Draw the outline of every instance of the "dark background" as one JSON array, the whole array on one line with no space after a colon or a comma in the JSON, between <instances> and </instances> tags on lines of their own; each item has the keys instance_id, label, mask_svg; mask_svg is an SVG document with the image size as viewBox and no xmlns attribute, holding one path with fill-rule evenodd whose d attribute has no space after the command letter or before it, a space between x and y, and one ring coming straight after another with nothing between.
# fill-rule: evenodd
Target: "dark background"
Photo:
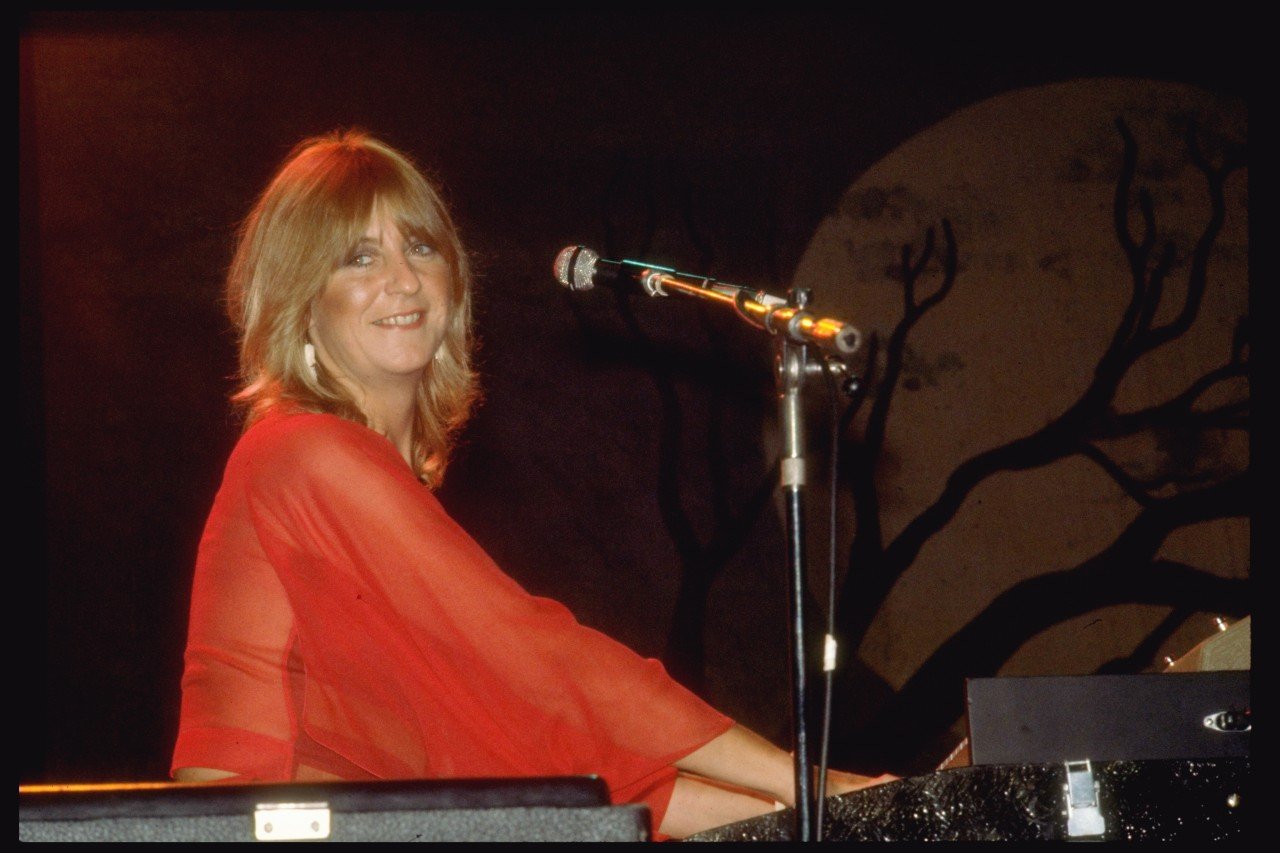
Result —
<instances>
[{"instance_id":1,"label":"dark background","mask_svg":"<svg viewBox=\"0 0 1280 853\"><path fill-rule=\"evenodd\" d=\"M506 569L533 591L563 599L580 617L649 655L666 655L678 586L677 555L652 496L670 476L687 486L683 508L697 530L719 529L717 493L748 494L768 473L757 449L773 403L767 348L733 323L712 323L688 306L618 305L600 294L573 298L553 284L549 267L559 247L574 243L782 291L815 228L853 179L904 140L960 108L1009 89L1082 77L1129 76L1191 83L1228 96L1247 96L1249 51L1232 23L1118 20L1064 6L1035 19L1009 15L982 20L926 13L898 18L807 13L602 13L593 11L377 13L25 13L19 31L20 467L24 475L16 527L20 549L20 782L163 778L176 725L188 590L197 537L239 427L226 402L234 371L234 342L219 301L236 223L289 149L304 136L359 125L411 154L442 183L479 269L477 319L486 396L441 494L447 506ZM735 538L737 558L760 567L738 604L743 655L759 656L758 684L717 682L714 673L688 677L732 713L775 739L786 736L781 528L770 515ZM654 357L681 368L669 400L689 423L718 423L708 442L661 419L644 367ZM662 472L663 448L684 441L701 464Z\"/></svg>"}]
</instances>

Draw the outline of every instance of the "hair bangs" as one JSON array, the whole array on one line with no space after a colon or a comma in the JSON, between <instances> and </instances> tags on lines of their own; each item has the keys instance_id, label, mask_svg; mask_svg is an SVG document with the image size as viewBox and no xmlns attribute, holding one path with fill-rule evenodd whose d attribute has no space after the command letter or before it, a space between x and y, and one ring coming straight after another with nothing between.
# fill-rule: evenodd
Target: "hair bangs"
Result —
<instances>
[{"instance_id":1,"label":"hair bangs","mask_svg":"<svg viewBox=\"0 0 1280 853\"><path fill-rule=\"evenodd\" d=\"M442 202L430 188L420 180L392 180L379 188L377 206L390 217L403 236L424 242L443 255L452 268L457 266L459 252L453 236L453 230L444 212Z\"/></svg>"}]
</instances>

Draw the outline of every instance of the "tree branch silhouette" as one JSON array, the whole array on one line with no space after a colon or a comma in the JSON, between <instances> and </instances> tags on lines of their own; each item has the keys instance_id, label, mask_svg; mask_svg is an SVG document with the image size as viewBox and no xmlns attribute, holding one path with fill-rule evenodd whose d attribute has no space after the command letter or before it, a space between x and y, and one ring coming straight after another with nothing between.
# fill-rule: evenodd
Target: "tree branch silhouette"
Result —
<instances>
[{"instance_id":1,"label":"tree branch silhouette","mask_svg":"<svg viewBox=\"0 0 1280 853\"><path fill-rule=\"evenodd\" d=\"M942 219L946 248L941 261L943 268L943 281L929 296L921 300L916 299L916 285L935 253L935 236L933 227L927 229L924 247L916 260L912 261L912 246L903 246L901 261L904 303L903 315L892 332L886 347L886 364L883 378L869 414L864 443L869 453L878 456L882 450L890 407L903 367L907 336L925 315L949 294L955 283L957 268L957 254L954 234L949 220Z\"/></svg>"},{"instance_id":2,"label":"tree branch silhouette","mask_svg":"<svg viewBox=\"0 0 1280 853\"><path fill-rule=\"evenodd\" d=\"M1079 452L1086 458L1095 463L1106 473L1136 502L1143 506L1151 506L1156 500L1149 492L1158 485L1147 481L1142 481L1128 474L1122 467L1094 445L1082 441Z\"/></svg>"},{"instance_id":3,"label":"tree branch silhouette","mask_svg":"<svg viewBox=\"0 0 1280 853\"><path fill-rule=\"evenodd\" d=\"M948 296L956 283L955 241L949 223L943 220L947 248L941 260L942 282L926 299L916 298L921 278L935 249L933 228L929 229L919 258L905 245L902 254L903 311L882 356L872 350L866 373L874 377L883 361L881 381L864 383L864 396L851 400L844 414L846 475L855 500L856 531L850 548L846 580L837 604L837 622L845 647L857 649L900 576L915 562L925 544L951 522L974 489L996 473L1034 469L1077 454L1091 461L1140 507L1138 515L1112 545L1075 567L1034 576L1001 593L987 608L936 650L865 730L858 744L863 756L887 758L896 746L943 733L963 711L962 691L953 688L967 676L993 674L1032 636L1057 623L1107 605L1139 602L1197 609L1239 610L1247 581L1224 578L1156 556L1163 539L1180 526L1248 514L1244 473L1176 468L1157 476L1136 476L1104 451L1098 443L1143 434L1199 435L1210 430L1246 429L1249 398L1197 408L1207 392L1248 375L1248 319L1238 320L1228 359L1165 400L1135 411L1117 412L1113 403L1121 382L1138 359L1184 335L1198 319L1207 285L1208 262L1226 219L1225 183L1245 162L1239 151L1228 151L1215 166L1200 148L1196 127L1189 126L1185 138L1189 158L1203 175L1211 211L1188 257L1180 304L1172 320L1156 326L1178 256L1172 240L1159 245L1156 210L1149 190L1134 188L1138 159L1137 143L1123 119L1116 119L1123 155L1112 203L1114 231L1129 271L1129 298L1088 385L1076 399L1041 428L961 461L950 474L937 498L910 520L892 541L883 543L876 466L883 449L892 400L901 376L908 335L924 313ZM862 435L853 435L858 413L870 403Z\"/></svg>"},{"instance_id":4,"label":"tree branch silhouette","mask_svg":"<svg viewBox=\"0 0 1280 853\"><path fill-rule=\"evenodd\" d=\"M1236 155L1225 157L1222 166L1213 167L1196 146L1194 130L1188 132L1187 144L1206 179L1212 211L1192 253L1183 302L1176 320L1152 330L1176 252L1169 242L1152 261L1157 238L1156 215L1149 191L1136 192L1143 233L1137 238L1130 227L1130 200L1137 167L1137 144L1122 118L1115 123L1123 143L1122 164L1113 200L1114 228L1131 273L1130 298L1107 348L1100 357L1092 381L1075 402L1039 430L976 455L960 463L949 476L940 495L905 526L894 540L881 546L879 520L857 510L858 529L850 550L849 575L853 580L841 594L837 619L847 644L859 644L893 585L914 561L925 544L953 519L975 487L996 473L1037 468L1076 454L1085 454L1106 471L1131 497L1145 490L1116 464L1104 464L1092 442L1132 434L1167 424L1233 427L1242 423L1248 404L1233 403L1208 413L1192 412L1192 405L1212 384L1247 373L1246 345L1237 338L1228 364L1197 379L1188 389L1168 401L1137 412L1118 415L1111 406L1121 381L1136 359L1184 333L1198 314L1206 284L1207 261L1225 218L1224 182L1244 161ZM909 246L903 251L904 311L886 350L884 379L877 387L861 445L867 453L877 457L883 443L890 403L900 375L907 335L926 310L948 295L955 284L954 240L948 223L944 222L948 245L942 285L924 301L916 302L915 292L927 255L912 263ZM857 477L875 476L873 460L852 468ZM876 491L855 480L855 495ZM927 252L933 249L932 228L924 241Z\"/></svg>"},{"instance_id":5,"label":"tree branch silhouette","mask_svg":"<svg viewBox=\"0 0 1280 853\"><path fill-rule=\"evenodd\" d=\"M1153 662L1160 649L1194 614L1198 605L1175 606L1166 617L1139 644L1130 654L1114 658L1104 663L1096 670L1096 674L1130 674L1136 672L1164 669L1164 667L1153 667Z\"/></svg>"},{"instance_id":6,"label":"tree branch silhouette","mask_svg":"<svg viewBox=\"0 0 1280 853\"><path fill-rule=\"evenodd\" d=\"M879 494L876 483L877 463L881 456L891 405L903 369L907 336L925 315L948 295L955 283L957 271L957 253L954 233L949 220L943 219L942 224L945 246L941 259L943 278L939 285L923 299L917 299L917 284L936 252L935 231L927 228L924 245L918 257L914 257L910 244L902 248L900 272L903 285L903 314L891 333L885 348L883 375L880 374L879 337L873 334L869 339L865 373L841 416L839 435L847 437L857 415L869 397L871 402L862 439L851 443L843 453L841 466L853 490L856 527L848 561L851 573L877 573L884 551ZM842 610L837 606L837 622L841 622Z\"/></svg>"},{"instance_id":7,"label":"tree branch silhouette","mask_svg":"<svg viewBox=\"0 0 1280 853\"><path fill-rule=\"evenodd\" d=\"M912 741L934 738L945 732L964 711L963 691L957 688L966 677L993 677L1016 650L1046 627L1109 605L1136 603L1219 611L1239 615L1248 580L1223 578L1177 561L1157 558L1158 550L1170 533L1186 524L1242 515L1248 512L1248 476L1240 475L1219 484L1158 501L1143 510L1109 547L1074 567L1034 576L1001 593L977 616L942 644L918 669L881 712L872 727L878 738L892 741L895 734ZM938 684L957 685L956 689L939 691Z\"/></svg>"},{"instance_id":8,"label":"tree branch silhouette","mask_svg":"<svg viewBox=\"0 0 1280 853\"><path fill-rule=\"evenodd\" d=\"M743 371L721 355L701 353L696 357L656 344L641 326L632 298L617 292L614 305L627 333L624 341L591 327L583 310L573 307L579 326L596 355L628 363L648 375L657 394L662 422L658 438L657 504L662 523L679 559L679 588L663 657L670 674L698 693L705 687L706 668L704 632L712 584L744 543L769 504L776 481L776 460L764 468L757 483L740 496L730 493L729 463L724 446L727 402L734 394L747 400L759 392L757 379L725 380ZM677 383L686 379L709 391L706 438L709 491L703 496L711 506L711 532L701 536L687 508L680 475L687 453L688 418L682 406ZM622 238L626 223L636 218L619 212L620 198L627 191L628 163L622 162L602 201L606 252L611 256L633 253L647 254L657 230L658 216L651 169L645 172L639 196L644 207L639 232ZM689 185L673 162L666 167L676 174L683 228L708 269L714 264L714 250L695 223ZM684 303L693 310L709 339L723 339L702 304Z\"/></svg>"}]
</instances>

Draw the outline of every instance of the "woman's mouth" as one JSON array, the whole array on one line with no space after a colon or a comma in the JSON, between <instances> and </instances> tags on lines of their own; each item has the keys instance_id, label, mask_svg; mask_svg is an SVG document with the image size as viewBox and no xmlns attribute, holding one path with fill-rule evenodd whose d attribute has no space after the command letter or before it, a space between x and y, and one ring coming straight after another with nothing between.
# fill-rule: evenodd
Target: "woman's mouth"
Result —
<instances>
[{"instance_id":1,"label":"woman's mouth","mask_svg":"<svg viewBox=\"0 0 1280 853\"><path fill-rule=\"evenodd\" d=\"M425 317L425 311L419 310L401 314L397 314L374 321L374 325L386 328L415 328L422 324Z\"/></svg>"}]
</instances>

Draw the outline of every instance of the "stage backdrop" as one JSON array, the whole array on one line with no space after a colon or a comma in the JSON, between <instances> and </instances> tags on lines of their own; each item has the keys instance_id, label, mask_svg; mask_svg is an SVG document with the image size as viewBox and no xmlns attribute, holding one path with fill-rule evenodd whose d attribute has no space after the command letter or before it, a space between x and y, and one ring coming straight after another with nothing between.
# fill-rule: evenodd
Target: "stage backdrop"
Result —
<instances>
[{"instance_id":1,"label":"stage backdrop","mask_svg":"<svg viewBox=\"0 0 1280 853\"><path fill-rule=\"evenodd\" d=\"M236 225L276 166L301 137L358 124L406 150L441 180L476 260L479 361L486 393L440 495L448 508L517 580L666 666L715 705L782 744L789 730L782 526L775 497L777 436L770 341L733 317L693 302L567 293L549 275L556 251L572 243L782 292L793 284L814 289L816 308L862 327L870 341L853 362L863 390L838 399L841 469L836 553L841 657L835 763L910 772L926 769L959 737L964 676L1142 670L1183 652L1210 630L1210 617L1250 612L1246 434L1248 361L1246 108L1239 61L1199 50L1214 30L1064 28L1092 46L958 36L950 21L896 22L824 16L447 14L45 14L28 16L19 37L20 466L26 476L18 522L23 561L20 782L163 778L175 731L190 575L202 524L239 426L229 407L235 346L219 301ZM810 394L811 483L823 483L831 402L820 384ZM809 509L814 604L825 601L825 510L819 488Z\"/></svg>"}]
</instances>

